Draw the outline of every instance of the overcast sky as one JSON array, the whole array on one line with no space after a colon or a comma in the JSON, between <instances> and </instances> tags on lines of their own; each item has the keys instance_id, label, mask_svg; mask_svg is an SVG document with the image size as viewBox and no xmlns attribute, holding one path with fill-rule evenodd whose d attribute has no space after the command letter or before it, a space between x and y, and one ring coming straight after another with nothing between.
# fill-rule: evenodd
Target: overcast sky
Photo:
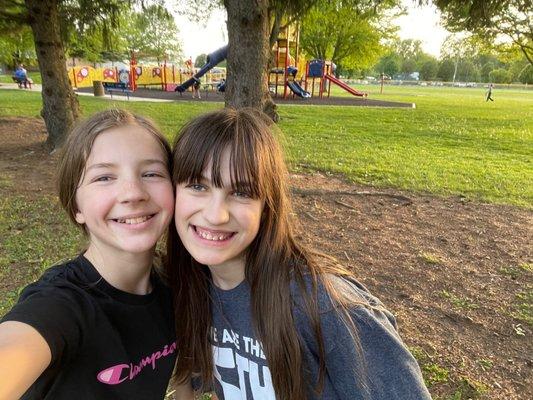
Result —
<instances>
[{"instance_id":1,"label":"overcast sky","mask_svg":"<svg viewBox=\"0 0 533 400\"><path fill-rule=\"evenodd\" d=\"M396 21L400 28L399 34L402 39L418 39L422 41L423 49L428 53L438 57L440 53L440 49L441 45L448 33L439 23L439 13L434 6L415 7L412 0L402 0L404 5L408 7L408 14L397 19ZM225 11L221 10L213 13L213 14L205 26L191 21L187 17L175 15L176 22L180 31L184 52L186 58L190 57L194 60L197 55L204 53L208 54L223 46L227 43L227 34L225 20Z\"/></svg>"}]
</instances>

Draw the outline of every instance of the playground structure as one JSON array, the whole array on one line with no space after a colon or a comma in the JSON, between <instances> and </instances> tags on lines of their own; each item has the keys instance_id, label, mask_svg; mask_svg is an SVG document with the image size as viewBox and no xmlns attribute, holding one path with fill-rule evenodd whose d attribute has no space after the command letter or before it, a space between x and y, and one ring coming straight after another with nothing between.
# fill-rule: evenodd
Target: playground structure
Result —
<instances>
[{"instance_id":1,"label":"playground structure","mask_svg":"<svg viewBox=\"0 0 533 400\"><path fill-rule=\"evenodd\" d=\"M174 91L178 87L191 80L193 76L197 75L200 71L204 70L201 76L205 76L205 84L215 84L222 81L226 78L226 73L225 69L221 68L214 72L209 72L212 68L205 69L205 66L200 68L197 73L195 68L191 66L180 67L172 64L168 64L166 60L161 65L139 65L134 54L131 55L129 68L121 67L109 67L95 68L91 66L78 66L70 68L68 73L71 84L74 88L83 88L92 87L94 81L99 81L110 84L115 84L127 85L129 90L134 91L140 86L149 87L159 87L164 91Z\"/></svg>"},{"instance_id":2,"label":"playground structure","mask_svg":"<svg viewBox=\"0 0 533 400\"><path fill-rule=\"evenodd\" d=\"M180 85L176 86L174 90L181 93L185 91L196 83L200 82L200 79L212 69L221 62L225 60L227 56L227 45L206 56L206 64L199 69L192 77ZM222 79L225 79L225 75L224 78L219 79L217 82L221 82ZM220 87L219 90L223 91L222 87Z\"/></svg>"},{"instance_id":3,"label":"playground structure","mask_svg":"<svg viewBox=\"0 0 533 400\"><path fill-rule=\"evenodd\" d=\"M276 43L272 52L269 73L269 87L272 94L276 97L282 96L283 98L287 98L289 90L300 97L307 98L311 95L302 89L297 80L303 78L302 70L304 72L305 60L300 53L299 44L299 26L293 27L289 25L280 31ZM281 94L277 89L283 88ZM292 51L295 57L290 56Z\"/></svg>"},{"instance_id":4,"label":"playground structure","mask_svg":"<svg viewBox=\"0 0 533 400\"><path fill-rule=\"evenodd\" d=\"M225 91L225 83L226 73L225 69L218 69L218 72L209 72L227 58L227 45L207 55L205 64L199 69L193 68L191 59L187 61L184 68L176 67L165 60L163 64L152 66L138 65L135 54L131 54L129 69L112 67L102 68L93 68L88 66L74 67L69 70L69 75L72 85L77 88L89 87L93 86L93 81L102 81L108 89L116 86L132 92L136 90L138 86L161 86L161 90L170 92L174 91L182 93L201 83L207 88L215 88L221 92ZM269 74L269 88L273 96L286 99L290 93L304 99L314 97L323 98L325 93L330 97L332 83L354 96L366 97L367 93L354 89L334 75L335 64L327 60L313 60L306 62L299 49L299 26L286 25L281 30L271 55Z\"/></svg>"},{"instance_id":5,"label":"playground structure","mask_svg":"<svg viewBox=\"0 0 533 400\"><path fill-rule=\"evenodd\" d=\"M321 60L311 60L306 65L306 76L304 88L307 90L309 80L311 80L311 96L314 96L315 86L318 81L318 94L321 99L326 91L329 98L332 84L334 84L355 96L366 97L367 93L356 90L351 87L344 82L334 76L333 71L334 73L335 65L331 61Z\"/></svg>"},{"instance_id":6,"label":"playground structure","mask_svg":"<svg viewBox=\"0 0 533 400\"><path fill-rule=\"evenodd\" d=\"M287 98L290 90L294 95L304 98L315 97L315 89L320 100L327 91L327 97L330 96L331 88L331 84L335 84L352 95L362 97L366 97L367 93L356 90L334 76L335 65L331 61L325 60L312 60L306 63L304 58L300 51L299 40L299 25L294 26L288 25L281 30L272 53L271 60L271 68L269 72L269 86L273 96ZM294 53L294 58L290 55ZM282 91L278 90L281 86ZM307 89L310 85L310 91Z\"/></svg>"}]
</instances>

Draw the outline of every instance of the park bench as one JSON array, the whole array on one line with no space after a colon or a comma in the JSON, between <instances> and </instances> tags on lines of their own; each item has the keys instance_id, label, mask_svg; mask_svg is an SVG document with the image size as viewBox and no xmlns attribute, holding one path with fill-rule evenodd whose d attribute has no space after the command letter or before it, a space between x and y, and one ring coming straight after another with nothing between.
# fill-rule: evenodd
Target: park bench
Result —
<instances>
[{"instance_id":1,"label":"park bench","mask_svg":"<svg viewBox=\"0 0 533 400\"><path fill-rule=\"evenodd\" d=\"M33 80L30 78L22 79L15 76L12 76L12 80L16 83L17 83L19 88L22 89L22 87L31 89L32 88Z\"/></svg>"},{"instance_id":2,"label":"park bench","mask_svg":"<svg viewBox=\"0 0 533 400\"><path fill-rule=\"evenodd\" d=\"M122 93L126 95L129 101L129 97L132 92L133 91L129 89L127 84L122 82L102 82L105 92L110 94L111 98L113 98L113 93Z\"/></svg>"}]
</instances>

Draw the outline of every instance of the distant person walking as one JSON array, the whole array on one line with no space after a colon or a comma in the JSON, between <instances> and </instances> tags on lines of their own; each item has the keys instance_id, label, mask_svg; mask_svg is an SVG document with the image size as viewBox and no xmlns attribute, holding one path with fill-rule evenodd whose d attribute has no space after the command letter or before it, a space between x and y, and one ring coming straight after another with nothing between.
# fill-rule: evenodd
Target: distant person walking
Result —
<instances>
[{"instance_id":1,"label":"distant person walking","mask_svg":"<svg viewBox=\"0 0 533 400\"><path fill-rule=\"evenodd\" d=\"M490 101L494 101L494 99L492 97L492 91L494 86L491 82L488 86L488 90L486 96L486 102Z\"/></svg>"}]
</instances>

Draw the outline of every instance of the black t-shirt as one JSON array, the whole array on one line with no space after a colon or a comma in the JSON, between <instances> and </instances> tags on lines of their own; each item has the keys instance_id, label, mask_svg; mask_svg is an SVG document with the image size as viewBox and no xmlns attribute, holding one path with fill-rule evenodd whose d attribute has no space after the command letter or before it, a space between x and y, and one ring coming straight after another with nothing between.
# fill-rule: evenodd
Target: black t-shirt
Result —
<instances>
[{"instance_id":1,"label":"black t-shirt","mask_svg":"<svg viewBox=\"0 0 533 400\"><path fill-rule=\"evenodd\" d=\"M32 326L43 336L51 349L52 359L50 365L24 395L21 399L79 399L163 399L175 362L176 351L173 310L170 291L154 273L152 279L153 291L147 295L135 295L118 290L105 281L86 258L79 256L73 260L48 269L40 279L24 289L18 303L1 321L19 321Z\"/></svg>"}]
</instances>

